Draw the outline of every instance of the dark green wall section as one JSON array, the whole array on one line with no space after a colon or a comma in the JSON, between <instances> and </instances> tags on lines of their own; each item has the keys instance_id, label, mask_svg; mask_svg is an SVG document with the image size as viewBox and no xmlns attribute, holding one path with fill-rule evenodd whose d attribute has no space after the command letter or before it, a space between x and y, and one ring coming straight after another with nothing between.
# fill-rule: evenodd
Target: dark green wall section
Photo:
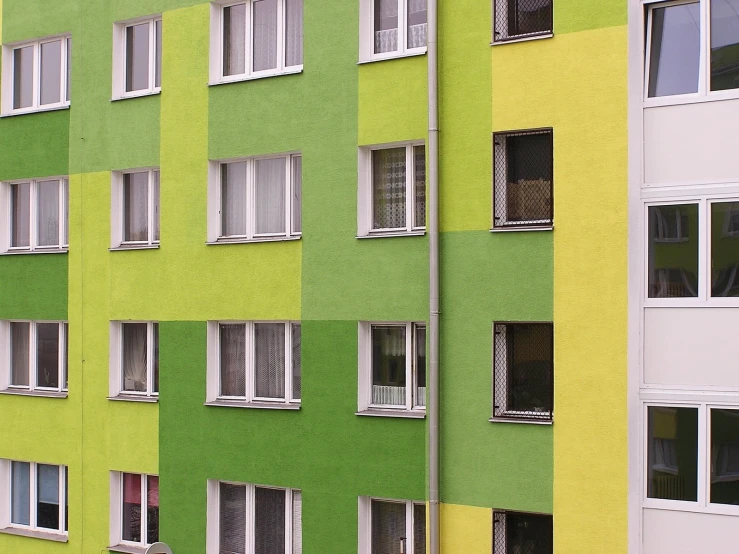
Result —
<instances>
[{"instance_id":1,"label":"dark green wall section","mask_svg":"<svg viewBox=\"0 0 739 554\"><path fill-rule=\"evenodd\" d=\"M34 319L67 320L67 254L21 254L0 257L0 319Z\"/></svg>"},{"instance_id":2,"label":"dark green wall section","mask_svg":"<svg viewBox=\"0 0 739 554\"><path fill-rule=\"evenodd\" d=\"M303 405L300 411L205 407L206 322L160 322L161 403L160 420L161 536L179 554L201 554L205 550L206 480L222 479L303 489L303 552L307 554L354 552L357 546L357 497L362 495L423 500L425 491L424 444L424 421L356 416L357 350L357 323L350 321L304 321L302 328Z\"/></svg>"}]
</instances>

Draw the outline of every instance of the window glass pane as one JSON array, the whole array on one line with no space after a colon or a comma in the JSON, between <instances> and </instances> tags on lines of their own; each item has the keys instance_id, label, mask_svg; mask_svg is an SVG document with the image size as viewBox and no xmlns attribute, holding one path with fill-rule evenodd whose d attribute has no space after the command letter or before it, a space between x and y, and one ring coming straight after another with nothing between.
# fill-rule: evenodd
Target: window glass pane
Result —
<instances>
[{"instance_id":1,"label":"window glass pane","mask_svg":"<svg viewBox=\"0 0 739 554\"><path fill-rule=\"evenodd\" d=\"M414 146L414 178L415 198L414 227L425 227L426 217L426 205L425 201L426 185L426 173L425 150L425 146Z\"/></svg>"},{"instance_id":2,"label":"window glass pane","mask_svg":"<svg viewBox=\"0 0 739 554\"><path fill-rule=\"evenodd\" d=\"M155 63L155 87L161 87L162 65L162 21L158 19L155 23L156 58Z\"/></svg>"},{"instance_id":3,"label":"window glass pane","mask_svg":"<svg viewBox=\"0 0 739 554\"><path fill-rule=\"evenodd\" d=\"M153 354L153 392L158 393L159 391L159 323L153 323L153 339L154 343L152 348Z\"/></svg>"},{"instance_id":4,"label":"window glass pane","mask_svg":"<svg viewBox=\"0 0 739 554\"><path fill-rule=\"evenodd\" d=\"M657 407L651 406L648 410L648 497L676 500L697 501L698 428L698 408Z\"/></svg>"},{"instance_id":5,"label":"window glass pane","mask_svg":"<svg viewBox=\"0 0 739 554\"><path fill-rule=\"evenodd\" d=\"M64 332L64 338L63 342L64 352L63 362L64 366L63 368L64 372L63 385L63 389L66 390L68 389L68 366L69 368L68 359L68 346L69 342L68 337L69 337L68 324L64 322L63 326Z\"/></svg>"},{"instance_id":6,"label":"window glass pane","mask_svg":"<svg viewBox=\"0 0 739 554\"><path fill-rule=\"evenodd\" d=\"M275 324L255 323L255 396L265 398L285 398L285 325L281 323Z\"/></svg>"},{"instance_id":7,"label":"window glass pane","mask_svg":"<svg viewBox=\"0 0 739 554\"><path fill-rule=\"evenodd\" d=\"M147 476L147 544L152 544L158 541L159 537L159 476Z\"/></svg>"},{"instance_id":8,"label":"window glass pane","mask_svg":"<svg viewBox=\"0 0 739 554\"><path fill-rule=\"evenodd\" d=\"M711 409L711 458L712 462L711 473L710 502L721 504L739 505L739 410L717 409Z\"/></svg>"},{"instance_id":9,"label":"window glass pane","mask_svg":"<svg viewBox=\"0 0 739 554\"><path fill-rule=\"evenodd\" d=\"M648 96L653 97L692 93L698 92L700 56L700 10L698 2L682 4L654 8L650 11L651 25Z\"/></svg>"},{"instance_id":10,"label":"window glass pane","mask_svg":"<svg viewBox=\"0 0 739 554\"><path fill-rule=\"evenodd\" d=\"M292 377L293 385L292 398L297 400L301 399L301 391L302 387L301 378L301 324L292 324Z\"/></svg>"},{"instance_id":11,"label":"window glass pane","mask_svg":"<svg viewBox=\"0 0 739 554\"><path fill-rule=\"evenodd\" d=\"M37 244L40 246L56 246L60 245L60 224L59 220L60 212L60 183L56 180L51 181L41 181L37 183Z\"/></svg>"},{"instance_id":12,"label":"window glass pane","mask_svg":"<svg viewBox=\"0 0 739 554\"><path fill-rule=\"evenodd\" d=\"M507 552L516 552L535 554L549 554L553 552L553 520L551 516L515 513L507 513L505 517L506 523L506 532Z\"/></svg>"},{"instance_id":13,"label":"window glass pane","mask_svg":"<svg viewBox=\"0 0 739 554\"><path fill-rule=\"evenodd\" d=\"M61 56L62 44L60 40L50 42L41 44L41 74L40 85L41 105L53 104L61 102L61 78L62 60Z\"/></svg>"},{"instance_id":14,"label":"window glass pane","mask_svg":"<svg viewBox=\"0 0 739 554\"><path fill-rule=\"evenodd\" d=\"M244 397L246 393L246 359L245 345L246 335L245 324L226 324L220 326L220 396Z\"/></svg>"},{"instance_id":15,"label":"window glass pane","mask_svg":"<svg viewBox=\"0 0 739 554\"><path fill-rule=\"evenodd\" d=\"M698 252L699 248L698 223L698 204L693 204L679 205L649 206L649 298L684 297L698 297Z\"/></svg>"},{"instance_id":16,"label":"window glass pane","mask_svg":"<svg viewBox=\"0 0 739 554\"><path fill-rule=\"evenodd\" d=\"M136 173L124 174L124 189L123 193L124 199L124 241L137 242L147 242L149 238L148 233L148 207L149 203L148 192L148 184L149 176L148 172L140 172Z\"/></svg>"},{"instance_id":17,"label":"window glass pane","mask_svg":"<svg viewBox=\"0 0 739 554\"><path fill-rule=\"evenodd\" d=\"M302 65L303 61L303 0L285 0L285 16L286 34L285 39L286 59L285 63L286 67Z\"/></svg>"},{"instance_id":18,"label":"window glass pane","mask_svg":"<svg viewBox=\"0 0 739 554\"><path fill-rule=\"evenodd\" d=\"M256 234L268 234L285 233L285 220L286 162L285 158L256 160L256 181L255 185L256 191Z\"/></svg>"},{"instance_id":19,"label":"window glass pane","mask_svg":"<svg viewBox=\"0 0 739 554\"><path fill-rule=\"evenodd\" d=\"M63 234L62 241L63 245L68 245L69 237L69 185L68 181L62 181L63 199L64 204L63 215Z\"/></svg>"},{"instance_id":20,"label":"window glass pane","mask_svg":"<svg viewBox=\"0 0 739 554\"><path fill-rule=\"evenodd\" d=\"M507 326L508 372L506 377L507 391L507 409L514 412L526 412L531 416L548 414L552 409L553 329L552 324L512 324Z\"/></svg>"},{"instance_id":21,"label":"window glass pane","mask_svg":"<svg viewBox=\"0 0 739 554\"><path fill-rule=\"evenodd\" d=\"M408 22L407 35L408 39L408 48L417 48L426 46L427 25L427 0L407 0L408 4L408 12L407 16Z\"/></svg>"},{"instance_id":22,"label":"window glass pane","mask_svg":"<svg viewBox=\"0 0 739 554\"><path fill-rule=\"evenodd\" d=\"M152 172L152 183L153 191L152 189L153 212L153 221L154 233L153 240L157 243L160 239L160 172L156 170Z\"/></svg>"},{"instance_id":23,"label":"window glass pane","mask_svg":"<svg viewBox=\"0 0 739 554\"><path fill-rule=\"evenodd\" d=\"M253 0L253 71L259 71L277 68L277 0Z\"/></svg>"},{"instance_id":24,"label":"window glass pane","mask_svg":"<svg viewBox=\"0 0 739 554\"><path fill-rule=\"evenodd\" d=\"M717 202L711 204L711 239L712 297L739 297L739 202Z\"/></svg>"},{"instance_id":25,"label":"window glass pane","mask_svg":"<svg viewBox=\"0 0 739 554\"><path fill-rule=\"evenodd\" d=\"M33 106L33 68L34 46L25 46L27 47L18 48L13 51L14 55L13 60L13 109L19 109Z\"/></svg>"},{"instance_id":26,"label":"window glass pane","mask_svg":"<svg viewBox=\"0 0 739 554\"><path fill-rule=\"evenodd\" d=\"M240 554L245 552L246 544L246 486L233 485L219 482L219 538L220 552L226 554L236 553Z\"/></svg>"},{"instance_id":27,"label":"window glass pane","mask_svg":"<svg viewBox=\"0 0 739 554\"><path fill-rule=\"evenodd\" d=\"M425 406L426 396L426 326L417 326L415 332L415 380L416 384L415 397L415 404L419 406Z\"/></svg>"},{"instance_id":28,"label":"window glass pane","mask_svg":"<svg viewBox=\"0 0 739 554\"><path fill-rule=\"evenodd\" d=\"M302 156L292 156L292 231L296 233L302 233Z\"/></svg>"},{"instance_id":29,"label":"window glass pane","mask_svg":"<svg viewBox=\"0 0 739 554\"><path fill-rule=\"evenodd\" d=\"M39 464L37 478L37 526L43 528L59 530L60 520L59 491L59 466Z\"/></svg>"},{"instance_id":30,"label":"window glass pane","mask_svg":"<svg viewBox=\"0 0 739 554\"><path fill-rule=\"evenodd\" d=\"M246 70L245 60L246 38L245 40L246 26L246 4L239 4L223 8L223 72L224 76L244 74Z\"/></svg>"},{"instance_id":31,"label":"window glass pane","mask_svg":"<svg viewBox=\"0 0 739 554\"><path fill-rule=\"evenodd\" d=\"M55 388L59 388L59 324L53 323L40 323L36 325L37 337L37 386L42 387Z\"/></svg>"},{"instance_id":32,"label":"window glass pane","mask_svg":"<svg viewBox=\"0 0 739 554\"><path fill-rule=\"evenodd\" d=\"M426 508L425 504L414 504L413 509L413 532L414 554L426 554Z\"/></svg>"},{"instance_id":33,"label":"window glass pane","mask_svg":"<svg viewBox=\"0 0 739 554\"><path fill-rule=\"evenodd\" d=\"M255 492L255 554L285 554L285 519L286 507L285 502L286 494L284 490L256 487Z\"/></svg>"},{"instance_id":34,"label":"window glass pane","mask_svg":"<svg viewBox=\"0 0 739 554\"><path fill-rule=\"evenodd\" d=\"M711 38L711 90L722 90L739 88L739 0L711 0L710 8L711 18L710 26Z\"/></svg>"},{"instance_id":35,"label":"window glass pane","mask_svg":"<svg viewBox=\"0 0 739 554\"><path fill-rule=\"evenodd\" d=\"M382 405L405 406L406 402L406 330L405 326L385 326L380 325L372 327L372 403Z\"/></svg>"},{"instance_id":36,"label":"window glass pane","mask_svg":"<svg viewBox=\"0 0 739 554\"><path fill-rule=\"evenodd\" d=\"M406 503L386 502L371 500L371 554L383 554L400 552L400 541L407 538L406 527Z\"/></svg>"},{"instance_id":37,"label":"window glass pane","mask_svg":"<svg viewBox=\"0 0 739 554\"><path fill-rule=\"evenodd\" d=\"M373 223L373 229L406 228L406 151L404 147L372 151Z\"/></svg>"},{"instance_id":38,"label":"window glass pane","mask_svg":"<svg viewBox=\"0 0 739 554\"><path fill-rule=\"evenodd\" d=\"M71 100L71 73L72 43L72 39L68 37L67 42L67 58L66 62L67 64L66 69L67 73L66 90L66 100L69 101Z\"/></svg>"},{"instance_id":39,"label":"window glass pane","mask_svg":"<svg viewBox=\"0 0 739 554\"><path fill-rule=\"evenodd\" d=\"M149 32L150 22L130 26L126 28L126 76L125 91L129 92L147 89L149 88L149 63L150 59L149 48Z\"/></svg>"},{"instance_id":40,"label":"window glass pane","mask_svg":"<svg viewBox=\"0 0 739 554\"><path fill-rule=\"evenodd\" d=\"M552 29L552 4L551 0L508 0L508 36L514 36L546 32Z\"/></svg>"},{"instance_id":41,"label":"window glass pane","mask_svg":"<svg viewBox=\"0 0 739 554\"><path fill-rule=\"evenodd\" d=\"M20 386L29 386L29 363L30 341L30 324L23 322L10 322L11 340L11 385Z\"/></svg>"},{"instance_id":42,"label":"window glass pane","mask_svg":"<svg viewBox=\"0 0 739 554\"><path fill-rule=\"evenodd\" d=\"M241 162L221 164L221 215L222 227L221 232L223 237L246 235L246 162Z\"/></svg>"},{"instance_id":43,"label":"window glass pane","mask_svg":"<svg viewBox=\"0 0 739 554\"><path fill-rule=\"evenodd\" d=\"M550 222L552 217L553 146L551 133L530 133L526 134L505 136L506 154L506 185L507 213L506 222Z\"/></svg>"},{"instance_id":44,"label":"window glass pane","mask_svg":"<svg viewBox=\"0 0 739 554\"><path fill-rule=\"evenodd\" d=\"M293 546L291 554L302 554L302 495L301 491L295 490L293 492L292 527L293 532L292 539Z\"/></svg>"},{"instance_id":45,"label":"window glass pane","mask_svg":"<svg viewBox=\"0 0 739 554\"><path fill-rule=\"evenodd\" d=\"M126 541L141 542L141 490L142 484L141 479L141 475L123 473L123 480L122 539Z\"/></svg>"},{"instance_id":46,"label":"window glass pane","mask_svg":"<svg viewBox=\"0 0 739 554\"><path fill-rule=\"evenodd\" d=\"M374 52L378 53L393 52L398 50L398 0L374 0Z\"/></svg>"},{"instance_id":47,"label":"window glass pane","mask_svg":"<svg viewBox=\"0 0 739 554\"><path fill-rule=\"evenodd\" d=\"M123 391L136 392L147 392L147 323L125 323L121 325L123 329L122 335L123 341Z\"/></svg>"},{"instance_id":48,"label":"window glass pane","mask_svg":"<svg viewBox=\"0 0 739 554\"><path fill-rule=\"evenodd\" d=\"M13 461L11 469L11 522L15 524L24 525L30 525L30 464L25 462L17 462Z\"/></svg>"},{"instance_id":49,"label":"window glass pane","mask_svg":"<svg viewBox=\"0 0 739 554\"><path fill-rule=\"evenodd\" d=\"M11 247L26 247L30 246L30 211L31 207L30 196L30 183L21 183L12 185L11 186L12 235L11 240Z\"/></svg>"}]
</instances>

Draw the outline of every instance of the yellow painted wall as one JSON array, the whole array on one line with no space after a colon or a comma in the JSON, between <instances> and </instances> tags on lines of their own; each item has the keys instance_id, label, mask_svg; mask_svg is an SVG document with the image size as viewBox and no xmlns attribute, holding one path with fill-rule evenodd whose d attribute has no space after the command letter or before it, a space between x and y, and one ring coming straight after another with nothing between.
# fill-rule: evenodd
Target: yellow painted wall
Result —
<instances>
[{"instance_id":1,"label":"yellow painted wall","mask_svg":"<svg viewBox=\"0 0 739 554\"><path fill-rule=\"evenodd\" d=\"M440 510L441 524L440 535L442 554L492 554L492 509L450 504L441 504Z\"/></svg>"}]
</instances>

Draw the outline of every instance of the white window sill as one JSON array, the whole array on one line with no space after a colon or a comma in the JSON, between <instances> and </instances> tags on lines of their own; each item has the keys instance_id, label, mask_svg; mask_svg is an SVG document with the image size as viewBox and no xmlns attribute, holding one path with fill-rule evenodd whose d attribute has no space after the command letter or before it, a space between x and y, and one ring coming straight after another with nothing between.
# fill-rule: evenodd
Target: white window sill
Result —
<instances>
[{"instance_id":1,"label":"white window sill","mask_svg":"<svg viewBox=\"0 0 739 554\"><path fill-rule=\"evenodd\" d=\"M217 245L238 244L265 243L263 242L280 242L300 240L303 235L296 235L292 236L284 236L262 237L249 239L243 238L220 238L215 241L210 241L206 242L206 245L213 246Z\"/></svg>"},{"instance_id":2,"label":"white window sill","mask_svg":"<svg viewBox=\"0 0 739 554\"><path fill-rule=\"evenodd\" d=\"M108 546L107 550L111 552L115 552L125 554L144 554L149 546L138 546L119 544L120 545Z\"/></svg>"},{"instance_id":3,"label":"white window sill","mask_svg":"<svg viewBox=\"0 0 739 554\"><path fill-rule=\"evenodd\" d=\"M526 225L514 226L513 225L509 226L494 227L489 231L492 233L523 232L524 231L553 231L554 227L553 225L536 225L524 226Z\"/></svg>"},{"instance_id":4,"label":"white window sill","mask_svg":"<svg viewBox=\"0 0 739 554\"><path fill-rule=\"evenodd\" d=\"M0 118L5 118L26 115L30 114L50 112L54 111L69 110L70 108L70 104L63 105L57 105L50 107L42 107L30 109L21 109L0 115Z\"/></svg>"},{"instance_id":5,"label":"white window sill","mask_svg":"<svg viewBox=\"0 0 739 554\"><path fill-rule=\"evenodd\" d=\"M111 102L115 102L137 98L152 96L156 96L161 94L161 89L151 90L141 91L133 93L127 93L120 96L116 96L111 99Z\"/></svg>"},{"instance_id":6,"label":"white window sill","mask_svg":"<svg viewBox=\"0 0 739 554\"><path fill-rule=\"evenodd\" d=\"M396 410L390 409L383 409L368 408L368 409L359 411L354 414L358 416L377 417L404 418L411 419L424 419L426 416L426 412L421 410L408 410L400 409Z\"/></svg>"},{"instance_id":7,"label":"white window sill","mask_svg":"<svg viewBox=\"0 0 739 554\"><path fill-rule=\"evenodd\" d=\"M502 417L493 417L489 418L489 422L494 423L505 423L524 424L543 425L550 426L553 424L553 420L540 420L531 418L527 418L523 416L519 417L512 415L508 418Z\"/></svg>"},{"instance_id":8,"label":"white window sill","mask_svg":"<svg viewBox=\"0 0 739 554\"><path fill-rule=\"evenodd\" d=\"M714 91L703 94L698 93L646 98L642 101L644 109L652 108L679 105L696 104L710 102L732 100L739 98L739 88L719 91Z\"/></svg>"},{"instance_id":9,"label":"white window sill","mask_svg":"<svg viewBox=\"0 0 739 554\"><path fill-rule=\"evenodd\" d=\"M126 244L124 243L117 247L108 249L112 252L119 251L142 250L146 250L159 249L160 247L159 243L153 244Z\"/></svg>"},{"instance_id":10,"label":"white window sill","mask_svg":"<svg viewBox=\"0 0 739 554\"><path fill-rule=\"evenodd\" d=\"M132 402L147 403L157 403L160 397L156 396L130 395L123 393L119 394L119 395L111 397L107 397L107 400L114 401Z\"/></svg>"},{"instance_id":11,"label":"white window sill","mask_svg":"<svg viewBox=\"0 0 739 554\"><path fill-rule=\"evenodd\" d=\"M51 541L67 543L68 541L68 534L56 532L58 533L11 527L7 527L0 530L0 534L7 534Z\"/></svg>"},{"instance_id":12,"label":"white window sill","mask_svg":"<svg viewBox=\"0 0 739 554\"><path fill-rule=\"evenodd\" d=\"M217 81L212 81L207 84L210 87L229 84L263 79L288 75L295 75L303 73L303 66L296 66L295 68L287 69L283 71L256 74L252 75L243 75L235 77L224 77Z\"/></svg>"},{"instance_id":13,"label":"white window sill","mask_svg":"<svg viewBox=\"0 0 739 554\"><path fill-rule=\"evenodd\" d=\"M28 249L14 249L10 250L0 253L0 255L21 255L44 254L68 254L68 248L50 248L48 249L36 249L32 250Z\"/></svg>"},{"instance_id":14,"label":"white window sill","mask_svg":"<svg viewBox=\"0 0 739 554\"><path fill-rule=\"evenodd\" d=\"M544 39L548 39L554 36L552 32L543 33L531 36L527 36L515 37L508 39L495 40L491 42L491 46L498 46L506 44L525 42Z\"/></svg>"},{"instance_id":15,"label":"white window sill","mask_svg":"<svg viewBox=\"0 0 739 554\"><path fill-rule=\"evenodd\" d=\"M422 50L408 52L402 53L389 53L376 56L369 59L357 61L357 65L361 65L391 60L407 58L419 56L425 56L427 53L427 48L423 48Z\"/></svg>"},{"instance_id":16,"label":"white window sill","mask_svg":"<svg viewBox=\"0 0 739 554\"><path fill-rule=\"evenodd\" d=\"M424 228L424 230L417 230L409 232L407 231L391 232L393 231L383 232L375 232L365 235L357 235L356 238L359 239L389 238L394 237L404 237L421 236L425 236L426 232Z\"/></svg>"},{"instance_id":17,"label":"white window sill","mask_svg":"<svg viewBox=\"0 0 739 554\"><path fill-rule=\"evenodd\" d=\"M57 391L35 390L21 389L7 388L9 389L0 390L0 394L8 395L27 396L51 398L68 398L68 391Z\"/></svg>"},{"instance_id":18,"label":"white window sill","mask_svg":"<svg viewBox=\"0 0 739 554\"><path fill-rule=\"evenodd\" d=\"M301 403L285 403L253 402L249 402L234 400L215 400L217 401L206 402L204 406L217 407L244 408L255 409L289 410L297 411L301 409Z\"/></svg>"}]
</instances>

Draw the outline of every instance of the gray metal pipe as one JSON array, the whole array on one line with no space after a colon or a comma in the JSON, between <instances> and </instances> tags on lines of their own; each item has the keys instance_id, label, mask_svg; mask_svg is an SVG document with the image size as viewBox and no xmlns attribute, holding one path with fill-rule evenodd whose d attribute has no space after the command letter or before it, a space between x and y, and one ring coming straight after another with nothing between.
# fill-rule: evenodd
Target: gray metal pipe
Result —
<instances>
[{"instance_id":1,"label":"gray metal pipe","mask_svg":"<svg viewBox=\"0 0 739 554\"><path fill-rule=\"evenodd\" d=\"M427 412L428 420L429 522L430 554L440 554L440 518L439 425L439 269L439 146L438 71L438 0L428 0L427 12L428 16L427 36L428 42L427 52L428 72L428 164L427 172L428 186L429 278L429 342L428 401Z\"/></svg>"}]
</instances>

